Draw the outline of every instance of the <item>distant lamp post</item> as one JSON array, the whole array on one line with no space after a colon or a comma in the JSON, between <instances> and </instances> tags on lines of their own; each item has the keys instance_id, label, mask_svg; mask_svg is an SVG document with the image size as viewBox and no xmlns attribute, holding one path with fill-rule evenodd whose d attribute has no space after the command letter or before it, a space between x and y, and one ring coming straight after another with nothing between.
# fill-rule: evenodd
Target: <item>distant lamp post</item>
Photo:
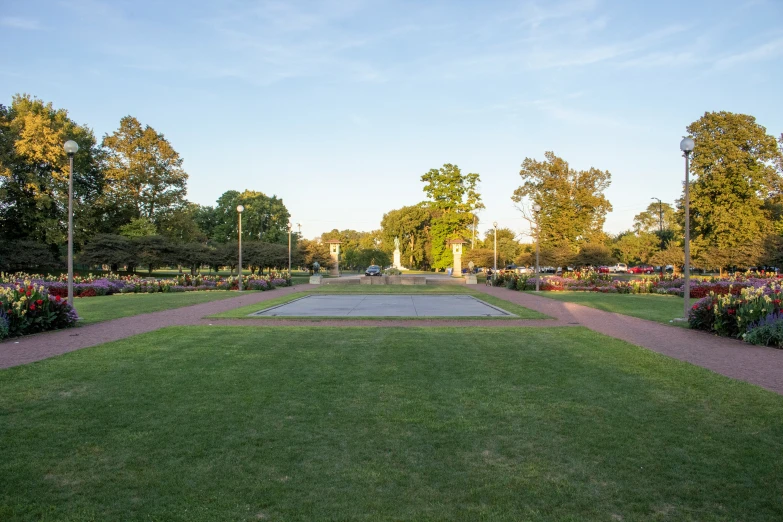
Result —
<instances>
[{"instance_id":1,"label":"distant lamp post","mask_svg":"<svg viewBox=\"0 0 783 522\"><path fill-rule=\"evenodd\" d=\"M238 205L236 209L238 213L238 275L238 290L243 292L242 263L242 243L241 239L242 233L242 221L241 216L244 209L243 205Z\"/></svg>"},{"instance_id":2,"label":"distant lamp post","mask_svg":"<svg viewBox=\"0 0 783 522\"><path fill-rule=\"evenodd\" d=\"M497 230L498 224L495 220L495 222L493 222L494 234L494 265L493 280L496 279L497 275L496 276L497 270Z\"/></svg>"},{"instance_id":3,"label":"distant lamp post","mask_svg":"<svg viewBox=\"0 0 783 522\"><path fill-rule=\"evenodd\" d=\"M292 226L293 226L291 222L288 222L287 226L288 230L288 277L290 280L291 276L291 244Z\"/></svg>"},{"instance_id":4,"label":"distant lamp post","mask_svg":"<svg viewBox=\"0 0 783 522\"><path fill-rule=\"evenodd\" d=\"M685 257L684 266L684 319L688 321L690 290L690 228L689 205L689 159L690 155L694 149L694 140L689 137L684 137L680 143L680 148L685 158L685 179L684 198L685 220L685 230L684 253Z\"/></svg>"},{"instance_id":5,"label":"distant lamp post","mask_svg":"<svg viewBox=\"0 0 783 522\"><path fill-rule=\"evenodd\" d=\"M75 154L79 148L77 143L73 140L69 140L64 143L64 149L69 159L69 178L68 201L68 258L67 262L68 266L67 297L68 304L73 308L73 215L73 159Z\"/></svg>"},{"instance_id":6,"label":"distant lamp post","mask_svg":"<svg viewBox=\"0 0 783 522\"><path fill-rule=\"evenodd\" d=\"M535 214L536 232L536 264L535 268L536 276L536 292L539 292L540 288L540 278L539 255L539 241L540 235L539 218L539 214L541 210L541 205L536 203L532 207Z\"/></svg>"}]
</instances>

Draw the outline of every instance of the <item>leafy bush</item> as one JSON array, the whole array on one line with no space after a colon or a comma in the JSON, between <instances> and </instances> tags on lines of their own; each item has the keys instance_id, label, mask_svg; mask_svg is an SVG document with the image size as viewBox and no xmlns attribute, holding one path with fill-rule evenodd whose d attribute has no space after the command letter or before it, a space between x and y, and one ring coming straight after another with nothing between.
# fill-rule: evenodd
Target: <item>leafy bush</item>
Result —
<instances>
[{"instance_id":1,"label":"leafy bush","mask_svg":"<svg viewBox=\"0 0 783 522\"><path fill-rule=\"evenodd\" d=\"M783 314L777 312L766 316L765 318L751 325L748 332L744 336L745 341L757 345L770 346L778 348L783 348Z\"/></svg>"},{"instance_id":2,"label":"leafy bush","mask_svg":"<svg viewBox=\"0 0 783 522\"><path fill-rule=\"evenodd\" d=\"M10 332L10 319L8 315L4 310L0 309L0 340L4 339L8 337Z\"/></svg>"}]
</instances>

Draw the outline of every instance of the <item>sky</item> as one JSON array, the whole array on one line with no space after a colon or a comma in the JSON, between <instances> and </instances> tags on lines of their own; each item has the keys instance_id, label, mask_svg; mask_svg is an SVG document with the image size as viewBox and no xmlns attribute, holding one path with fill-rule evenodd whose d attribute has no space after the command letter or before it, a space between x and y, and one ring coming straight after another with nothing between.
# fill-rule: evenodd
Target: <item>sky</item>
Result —
<instances>
[{"instance_id":1,"label":"sky","mask_svg":"<svg viewBox=\"0 0 783 522\"><path fill-rule=\"evenodd\" d=\"M614 208L607 216L605 230L614 234L632 227L633 217L646 209L654 197L672 204L682 193L684 162L678 147L687 125L710 111L749 113L774 136L783 134L783 107L779 95L783 72L783 0L709 0L637 2L606 0L508 1L248 1L0 0L0 103L8 105L15 93L28 93L67 111L72 119L93 129L98 140L117 129L121 118L130 114L165 136L184 159L190 201L211 206L225 190L254 190L281 197L306 238L334 229L377 230L384 212L425 200L421 175L448 162L481 175L480 189L486 208L479 213L481 233L497 222L529 242L529 228L510 197L521 182L519 167L526 157L542 160L550 150L578 170L594 167L611 172L612 184L605 194Z\"/></svg>"}]
</instances>

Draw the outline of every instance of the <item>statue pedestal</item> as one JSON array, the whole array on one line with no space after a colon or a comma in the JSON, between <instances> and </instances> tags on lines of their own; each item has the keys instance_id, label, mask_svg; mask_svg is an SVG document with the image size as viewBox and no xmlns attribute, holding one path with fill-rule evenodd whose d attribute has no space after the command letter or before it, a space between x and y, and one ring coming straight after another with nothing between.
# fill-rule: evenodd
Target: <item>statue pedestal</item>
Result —
<instances>
[{"instance_id":1,"label":"statue pedestal","mask_svg":"<svg viewBox=\"0 0 783 522\"><path fill-rule=\"evenodd\" d=\"M401 253L399 249L395 249L393 255L393 267L399 270L401 270L402 269L400 257L401 257Z\"/></svg>"},{"instance_id":2,"label":"statue pedestal","mask_svg":"<svg viewBox=\"0 0 783 522\"><path fill-rule=\"evenodd\" d=\"M315 274L309 277L309 283L312 284L320 285L322 280L322 276L319 274Z\"/></svg>"},{"instance_id":3,"label":"statue pedestal","mask_svg":"<svg viewBox=\"0 0 783 522\"><path fill-rule=\"evenodd\" d=\"M465 284L470 285L476 285L477 283L477 278L475 274L467 274L465 277Z\"/></svg>"}]
</instances>

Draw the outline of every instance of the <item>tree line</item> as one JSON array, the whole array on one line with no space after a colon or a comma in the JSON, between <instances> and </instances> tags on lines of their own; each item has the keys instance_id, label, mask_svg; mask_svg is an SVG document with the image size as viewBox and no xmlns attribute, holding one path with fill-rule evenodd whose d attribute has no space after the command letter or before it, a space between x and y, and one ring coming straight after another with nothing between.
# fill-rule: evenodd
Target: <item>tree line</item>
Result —
<instances>
[{"instance_id":1,"label":"tree line","mask_svg":"<svg viewBox=\"0 0 783 522\"><path fill-rule=\"evenodd\" d=\"M182 167L182 159L163 134L129 116L121 118L118 129L98 141L90 128L71 119L66 111L27 95L15 95L10 106L0 105L0 269L18 266L48 266L62 261L66 241L68 160L61 145L70 138L80 145L74 160L75 232L77 259L85 263L133 267L160 264L231 266L231 251L238 235L237 205L244 205L242 235L250 266L261 270L280 262L283 245L287 254L290 215L281 198L255 190L225 191L211 207L186 201L187 174ZM750 115L710 111L686 128L696 143L692 154L690 194L692 265L708 269L783 264L783 135L776 139ZM604 193L611 183L611 172L595 168L576 170L553 152L546 152L543 159L525 158L519 172L521 183L510 195L531 230L520 233L501 226L497 232L498 265L533 265L535 237L540 241L541 264L558 266L607 264L613 262L683 265L684 201L654 202L635 216L632 227L612 237L603 230L607 213L613 209ZM454 263L448 240L468 240L464 261L490 267L494 262L494 230L476 238L483 208L479 173L464 173L458 165L448 163L422 174L424 200L385 212L377 231L332 230L309 242L291 230L293 265L330 264L326 239L342 240L342 265L348 269L391 264L395 238L399 239L403 266L414 269L445 269ZM122 262L114 260L114 250L125 256ZM171 245L170 252L152 245ZM95 252L103 244L103 259ZM532 239L522 244L523 235Z\"/></svg>"},{"instance_id":2,"label":"tree line","mask_svg":"<svg viewBox=\"0 0 783 522\"><path fill-rule=\"evenodd\" d=\"M14 96L9 107L0 104L0 270L23 266L44 268L61 265L67 239L68 179L70 166L62 145L69 139L77 142L79 150L74 157L74 240L77 259L85 263L118 265L96 258L95 245L116 248L125 255L132 251L139 252L121 264L131 267L151 262L141 245L165 242L193 255L198 251L223 252L229 248L223 246L237 239L237 205L243 204L243 240L261 245L286 245L286 264L289 214L281 198L252 190L224 192L213 206L202 206L186 200L188 174L182 168L183 160L163 134L129 115L121 118L118 128L98 141L90 128L71 119L66 111L26 94ZM160 258L173 259L178 257L162 253ZM104 257L111 260L113 253L107 251ZM105 234L116 236L107 242Z\"/></svg>"}]
</instances>

